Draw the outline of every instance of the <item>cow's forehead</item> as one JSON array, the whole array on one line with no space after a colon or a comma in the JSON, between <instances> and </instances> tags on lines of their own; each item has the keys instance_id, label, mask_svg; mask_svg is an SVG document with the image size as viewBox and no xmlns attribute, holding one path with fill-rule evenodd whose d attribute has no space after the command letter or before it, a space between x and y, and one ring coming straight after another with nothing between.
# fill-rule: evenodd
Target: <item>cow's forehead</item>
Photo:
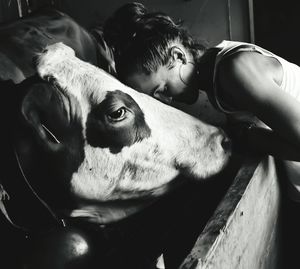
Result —
<instances>
[{"instance_id":1,"label":"cow's forehead","mask_svg":"<svg viewBox=\"0 0 300 269\"><path fill-rule=\"evenodd\" d=\"M119 90L129 95L133 98L139 98L139 96L143 94L137 92L131 88L126 86L110 74L99 68L86 62L82 61L78 58L76 56L74 52L70 47L66 46L62 43L57 43L48 47L50 48L39 59L38 68L38 72L42 78L50 79L54 78L61 88L68 91L71 94L75 96L80 100L85 99L89 102L94 102L98 103L102 101L108 92Z\"/></svg>"},{"instance_id":2,"label":"cow's forehead","mask_svg":"<svg viewBox=\"0 0 300 269\"><path fill-rule=\"evenodd\" d=\"M89 90L90 90L90 94L91 96L95 95L99 95L102 100L106 94L110 92L121 91L135 99L140 98L144 94L137 92L131 88L126 86L114 77L104 71L100 69L101 70L92 70L96 72L93 76L94 79L96 79L95 81L91 80L92 86Z\"/></svg>"}]
</instances>

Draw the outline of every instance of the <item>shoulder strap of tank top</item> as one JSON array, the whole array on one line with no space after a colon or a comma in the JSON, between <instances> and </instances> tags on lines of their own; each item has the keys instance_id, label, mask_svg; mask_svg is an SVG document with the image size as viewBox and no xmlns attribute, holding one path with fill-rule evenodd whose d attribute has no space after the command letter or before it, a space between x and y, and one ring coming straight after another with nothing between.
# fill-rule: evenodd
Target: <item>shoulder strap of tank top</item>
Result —
<instances>
[{"instance_id":1,"label":"shoulder strap of tank top","mask_svg":"<svg viewBox=\"0 0 300 269\"><path fill-rule=\"evenodd\" d=\"M213 75L213 92L212 96L214 100L212 101L214 102L217 109L224 113L228 114L243 113L241 114L247 113L249 112L243 111L238 111L223 102L221 103L219 99L218 98L218 87L216 79L217 79L218 66L221 61L227 57L241 51L258 51L256 46L252 44L243 42L227 41L225 40L216 47L221 47L221 51L218 54L216 58Z\"/></svg>"}]
</instances>

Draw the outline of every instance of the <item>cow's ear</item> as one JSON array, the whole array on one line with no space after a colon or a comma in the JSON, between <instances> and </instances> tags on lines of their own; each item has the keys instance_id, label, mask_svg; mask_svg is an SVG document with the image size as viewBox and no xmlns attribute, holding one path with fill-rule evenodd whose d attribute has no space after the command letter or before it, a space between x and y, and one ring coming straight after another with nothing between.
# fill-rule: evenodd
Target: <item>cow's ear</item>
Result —
<instances>
[{"instance_id":1,"label":"cow's ear","mask_svg":"<svg viewBox=\"0 0 300 269\"><path fill-rule=\"evenodd\" d=\"M45 105L41 100L40 95L37 91L31 90L24 98L21 104L21 112L26 122L32 129L37 138L38 142L47 150L53 151L57 151L61 149L62 145L52 132L44 125L41 119L43 113L43 109L45 109Z\"/></svg>"}]
</instances>

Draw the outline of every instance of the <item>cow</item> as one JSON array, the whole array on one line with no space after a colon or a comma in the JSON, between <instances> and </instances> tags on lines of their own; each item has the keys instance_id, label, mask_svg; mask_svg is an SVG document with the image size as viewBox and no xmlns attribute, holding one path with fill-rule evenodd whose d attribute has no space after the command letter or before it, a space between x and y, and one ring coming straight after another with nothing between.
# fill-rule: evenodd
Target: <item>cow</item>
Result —
<instances>
[{"instance_id":1,"label":"cow","mask_svg":"<svg viewBox=\"0 0 300 269\"><path fill-rule=\"evenodd\" d=\"M14 150L24 173L30 175L30 179L43 196L51 195L49 189L55 190L57 201L51 201L53 207L71 217L86 218L93 222L104 224L119 220L145 207L145 201L152 201L168 192L182 183L175 180L180 175L200 181L210 178L224 169L230 158L230 140L222 129L207 124L187 114L128 87L103 70L76 57L73 49L62 43L47 46L38 58L37 69L40 78L33 77L13 86L14 90L8 90L15 96L19 95L21 109L22 125L18 118L12 118L8 124L13 131L10 135L13 139ZM67 210L59 201L60 191L63 199L68 196L73 205ZM34 181L48 176L52 179L40 185ZM122 201L138 201L137 203L122 205ZM53 200L50 196L46 200Z\"/></svg>"},{"instance_id":2,"label":"cow","mask_svg":"<svg viewBox=\"0 0 300 269\"><path fill-rule=\"evenodd\" d=\"M36 230L49 224L49 217L45 210L56 219L70 222L74 220L105 225L118 222L127 219L147 208L162 197L186 183L187 179L201 180L209 178L222 170L227 164L230 154L230 142L222 130L207 125L177 110L162 104L125 86L93 65L115 75L113 59L112 54L97 30L88 31L67 15L54 9L44 9L16 21L0 25L0 75L2 124L6 127L6 131L1 133L1 148L7 159L1 165L1 180L4 184L5 191L0 184L0 200L5 200L6 209L1 208L15 228L23 230ZM75 71L80 65L84 69L74 75L75 85L74 92L69 90L73 82L64 71L60 74L46 71L51 65L44 47L62 41L73 50L60 44L47 48L48 52L56 56L52 64L59 64L58 57L61 61L72 62L70 71ZM38 70L43 80L36 76L36 57L40 54ZM57 80L57 74L63 81Z\"/></svg>"},{"instance_id":3,"label":"cow","mask_svg":"<svg viewBox=\"0 0 300 269\"><path fill-rule=\"evenodd\" d=\"M62 143L56 143L55 132L49 131L48 125L58 127L57 132L63 137L70 134L74 143L77 135L76 144L67 152L74 155L67 158L70 162L66 164L65 177L69 178L60 182L78 182L69 186L74 192L71 197L81 197L76 203L80 202L81 206L73 210L70 214L77 217L88 217L95 222L106 223L123 218L122 214L127 215L133 213L128 208L125 213L117 213L119 206L113 211L109 205L109 214L101 204L101 210L105 212L100 214L97 209L90 208L89 200L95 200L105 204L114 201L139 199L143 197L156 197L168 191L174 183L172 179L183 173L195 178L207 178L221 170L228 159L229 153L222 146L230 143L222 130L206 125L170 107L166 106L130 89L100 70L92 71L95 65L108 72L114 73L112 56L100 36L86 30L67 15L54 9L45 9L21 19L1 25L0 30L1 43L0 48L0 80L10 80L17 84L37 73L34 59L41 54L38 66L38 72L47 82L32 83L31 79L15 88L30 88L30 91L23 95L12 90L9 94L16 99L15 95L22 96L23 107L29 107L23 111L29 124L38 128L36 134L40 134L40 138L51 138L49 145L62 149ZM59 48L56 57L60 57L66 62L77 61L70 65L72 73L79 72L74 79L80 81L75 85L72 93L62 93L57 89L70 88L68 77L63 84L57 86L57 82L68 74L62 73L44 74L45 70L55 64L60 65L64 62L49 61L43 49L52 44L57 44L52 48ZM90 108L92 102L105 103L111 114L101 126L96 119L103 111ZM33 112L32 107L49 108L41 114L51 123L39 125L35 122L39 117L29 117ZM95 190L93 183L104 184L93 194L81 187L82 171L85 179L89 179L91 184L84 184ZM89 90L91 96L96 96L95 100L83 98L83 84L92 83ZM101 73L99 80L100 92L94 83L93 72ZM74 119L65 118L65 109L76 109L68 115ZM102 182L94 179L99 177L108 179ZM117 178L121 180L112 184L111 178ZM144 112L153 103L155 104L150 111ZM28 159L35 159L27 151ZM57 162L51 170L55 171L58 166ZM45 58L50 62L42 66ZM68 65L64 64L63 71L67 70ZM69 121L75 122L71 129ZM77 129L82 129L82 138ZM15 139L21 144L22 138ZM90 73L91 79L84 77ZM93 127L85 129L85 125ZM134 211L138 209L133 205Z\"/></svg>"},{"instance_id":4,"label":"cow","mask_svg":"<svg viewBox=\"0 0 300 269\"><path fill-rule=\"evenodd\" d=\"M35 72L34 64L32 60L35 55L43 50L45 46L58 42L63 42L75 50L77 57L92 64L96 65L109 72L115 74L113 58L111 51L106 44L101 34L101 26L97 25L94 29L87 30L66 14L53 8L45 8L36 11L29 15L14 21L7 22L0 25L0 80L11 80L18 84L26 78L32 76Z\"/></svg>"},{"instance_id":5,"label":"cow","mask_svg":"<svg viewBox=\"0 0 300 269\"><path fill-rule=\"evenodd\" d=\"M102 70L77 58L73 49L60 42L46 48L38 60L37 69L39 76L54 86L55 93L51 92L48 100L39 93L26 96L23 112L25 118L32 126L46 148L55 155L65 151L67 146L69 152L75 151L76 156L82 156L81 160L73 167L68 183L72 195L80 206L70 212L70 216L93 216L98 223L105 223L114 220L105 211L101 212L103 206L92 208L90 201L97 201L104 204L115 201L151 198L159 197L172 189L174 179L181 174L196 180L204 180L211 177L222 170L229 160L230 152L230 141L223 130L206 124L182 112L163 104L144 94L137 92L123 84ZM43 118L39 109L33 108L32 103L43 103L44 110L48 105L53 118L44 119L48 111L43 111ZM54 115L50 108L54 106L61 106L56 109L58 115ZM54 140L49 135L48 129L58 138ZM68 130L75 130L70 134L73 138L68 137ZM76 141L76 147L67 143Z\"/></svg>"},{"instance_id":6,"label":"cow","mask_svg":"<svg viewBox=\"0 0 300 269\"><path fill-rule=\"evenodd\" d=\"M1 134L1 148L7 159L1 165L1 180L4 184L5 191L0 184L0 200L5 200L4 211L14 227L23 230L35 230L49 224L48 211L55 221L72 222L77 220L107 226L128 219L153 205L158 200L186 184L188 180L203 181L214 176L225 168L231 156L230 141L222 130L211 126L125 86L103 70L114 75L113 57L98 32L87 31L66 14L56 10L45 9L14 22L7 23L0 25L0 76L2 125L7 127ZM62 44L56 42L64 42L68 47ZM47 45L53 45L44 50ZM38 70L39 76L35 75Z\"/></svg>"},{"instance_id":7,"label":"cow","mask_svg":"<svg viewBox=\"0 0 300 269\"><path fill-rule=\"evenodd\" d=\"M1 106L2 124L7 125L7 131L2 134L2 150L7 153L7 162L2 165L2 175L7 178L4 185L12 199L6 203L11 222L21 228L39 223L33 216L39 211L29 201L37 202L57 220L68 221L79 220L104 226L124 220L142 211L164 196L185 185L188 180L204 182L222 171L229 164L231 153L231 141L222 129L207 124L183 112L127 87L110 74L90 63L79 59L71 47L60 42L45 47L35 60L37 74L16 84L9 81L2 83L3 100L15 100L8 104L4 101ZM15 204L13 198L23 194L27 192L29 198Z\"/></svg>"}]
</instances>

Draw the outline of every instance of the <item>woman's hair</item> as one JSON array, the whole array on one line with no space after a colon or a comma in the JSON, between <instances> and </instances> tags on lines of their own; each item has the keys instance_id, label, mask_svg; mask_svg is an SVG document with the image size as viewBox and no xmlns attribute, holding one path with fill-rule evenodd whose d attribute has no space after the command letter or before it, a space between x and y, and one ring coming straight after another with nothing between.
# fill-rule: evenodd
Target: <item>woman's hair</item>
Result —
<instances>
[{"instance_id":1,"label":"woman's hair","mask_svg":"<svg viewBox=\"0 0 300 269\"><path fill-rule=\"evenodd\" d=\"M142 3L133 2L124 5L117 10L104 24L104 37L109 46L113 49L114 53L116 68L118 75L121 80L133 72L142 72L148 74L157 70L159 66L167 64L170 56L169 51L170 45L175 41L179 42L189 50L196 60L203 54L205 47L194 40L191 36L180 24L176 24L170 17L163 13L159 12L148 12Z\"/></svg>"}]
</instances>

